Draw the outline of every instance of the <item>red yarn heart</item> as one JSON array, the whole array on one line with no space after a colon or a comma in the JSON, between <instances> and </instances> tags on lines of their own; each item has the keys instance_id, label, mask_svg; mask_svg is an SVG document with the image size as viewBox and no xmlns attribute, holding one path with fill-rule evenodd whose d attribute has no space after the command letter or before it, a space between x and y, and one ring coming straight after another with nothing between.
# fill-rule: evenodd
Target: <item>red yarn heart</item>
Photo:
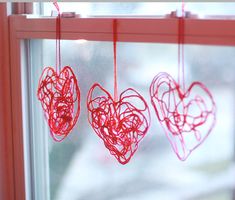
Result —
<instances>
[{"instance_id":1,"label":"red yarn heart","mask_svg":"<svg viewBox=\"0 0 235 200\"><path fill-rule=\"evenodd\" d=\"M48 67L44 69L40 78L39 83L37 94L38 98L41 102L42 107L44 111L50 130L52 136L55 141L62 141L69 133L77 122L80 112L80 92L77 81L76 77L71 67L65 66L58 75L52 67Z\"/></svg>"},{"instance_id":2,"label":"red yarn heart","mask_svg":"<svg viewBox=\"0 0 235 200\"><path fill-rule=\"evenodd\" d=\"M200 82L193 82L187 90L188 91L183 92L178 84L169 74L165 73L159 73L153 80L150 87L150 91L151 101L156 113L159 120L164 129L169 140L173 148L179 159L186 160L190 153L200 145L208 136L212 130L215 124L216 118L216 108L214 100L210 92L205 85Z\"/></svg>"},{"instance_id":3,"label":"red yarn heart","mask_svg":"<svg viewBox=\"0 0 235 200\"><path fill-rule=\"evenodd\" d=\"M147 104L143 97L137 92L134 89L130 88L121 93L118 101L114 101L110 94L102 87L96 82L91 88L88 94L87 101L87 105L89 118L89 122L96 133L103 141L106 147L116 158L121 164L125 164L129 162L129 161L136 151L139 143L146 133L149 127L149 122L150 118L149 109ZM95 88L99 92L101 91L104 95L93 97Z\"/></svg>"}]
</instances>

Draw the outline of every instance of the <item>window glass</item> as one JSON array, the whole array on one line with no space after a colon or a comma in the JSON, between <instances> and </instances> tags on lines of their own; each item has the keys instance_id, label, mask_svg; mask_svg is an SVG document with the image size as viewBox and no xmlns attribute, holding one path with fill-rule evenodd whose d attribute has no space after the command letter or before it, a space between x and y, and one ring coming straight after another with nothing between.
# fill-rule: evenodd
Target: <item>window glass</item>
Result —
<instances>
[{"instance_id":1,"label":"window glass","mask_svg":"<svg viewBox=\"0 0 235 200\"><path fill-rule=\"evenodd\" d=\"M62 12L75 12L83 17L91 15L151 15L165 15L177 10L180 12L182 4L178 2L143 2L122 3L124 2L116 3L87 3L83 2L78 3L76 2L70 3L66 3L64 2L59 4ZM234 15L235 3L233 2L185 2L185 11L189 11L194 14L198 15L198 17L204 17L208 15ZM55 9L53 3L43 3L43 7L42 11L44 15L49 16L51 15L51 11Z\"/></svg>"},{"instance_id":2,"label":"window glass","mask_svg":"<svg viewBox=\"0 0 235 200\"><path fill-rule=\"evenodd\" d=\"M234 178L233 162L234 156L234 108L235 84L234 65L235 47L192 45L185 45L185 77L187 86L194 81L201 81L209 88L213 95L217 105L217 123L211 134L201 147L194 151L186 162L179 161L174 153L156 116L149 99L149 86L154 76L160 72L168 72L177 80L178 46L173 44L128 43L117 43L117 49L119 93L129 87L133 87L144 96L151 110L151 126L146 136L140 144L138 150L128 165L120 165L113 156L111 156L101 140L95 133L90 126L87 119L86 98L89 89L93 83L98 82L112 94L113 90L113 42L75 41L62 40L62 66L70 65L76 74L81 92L81 112L78 122L68 137L61 144L53 141L48 130L46 121L43 117L41 106L36 97L37 86L40 75L45 66L55 66L55 40L30 40L30 53L31 57L28 74L30 82L29 93L31 97L29 101L30 113L30 129L31 141L34 147L30 151L34 174L33 180L36 199L46 190L49 196L40 199L49 198L55 200L78 200L93 199L124 200L181 199L205 199L209 200L220 199L229 200L234 198L233 190Z\"/></svg>"}]
</instances>

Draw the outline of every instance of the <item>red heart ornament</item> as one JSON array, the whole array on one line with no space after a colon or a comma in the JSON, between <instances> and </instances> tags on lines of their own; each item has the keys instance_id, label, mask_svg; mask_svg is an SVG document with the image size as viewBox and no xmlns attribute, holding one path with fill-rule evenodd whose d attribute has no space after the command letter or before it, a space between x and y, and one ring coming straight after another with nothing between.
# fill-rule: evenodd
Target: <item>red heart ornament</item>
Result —
<instances>
[{"instance_id":1,"label":"red heart ornament","mask_svg":"<svg viewBox=\"0 0 235 200\"><path fill-rule=\"evenodd\" d=\"M75 125L78 119L80 112L80 92L77 81L76 77L71 67L65 66L58 75L52 67L48 67L44 69L40 78L39 83L37 94L38 98L41 102L42 107L50 129L51 135L54 140L58 142L63 140L69 133Z\"/></svg>"},{"instance_id":2,"label":"red heart ornament","mask_svg":"<svg viewBox=\"0 0 235 200\"><path fill-rule=\"evenodd\" d=\"M146 102L142 96L132 88L129 88L121 93L118 101L114 101L111 95L101 86L96 82L89 91L87 99L88 116L89 122L96 133L103 141L105 146L110 152L121 164L125 164L129 162L129 161L136 151L139 143L143 138L146 134L149 127L150 121L150 115L148 106ZM96 92L101 93L102 91L102 95L97 96Z\"/></svg>"},{"instance_id":3,"label":"red heart ornament","mask_svg":"<svg viewBox=\"0 0 235 200\"><path fill-rule=\"evenodd\" d=\"M215 124L216 118L216 106L212 95L205 85L200 82L193 82L187 90L188 91L183 92L178 84L169 74L165 73L159 73L153 80L151 84L150 89L151 102L154 108L159 121L164 129L168 139L170 142L174 151L180 160L186 160L192 151L205 141L208 136L212 130Z\"/></svg>"}]
</instances>

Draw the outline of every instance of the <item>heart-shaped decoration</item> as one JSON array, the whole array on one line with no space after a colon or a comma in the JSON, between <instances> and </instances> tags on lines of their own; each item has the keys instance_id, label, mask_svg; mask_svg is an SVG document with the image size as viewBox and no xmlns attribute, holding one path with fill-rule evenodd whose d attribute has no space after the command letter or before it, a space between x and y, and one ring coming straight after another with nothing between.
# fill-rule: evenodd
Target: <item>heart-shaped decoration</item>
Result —
<instances>
[{"instance_id":1,"label":"heart-shaped decoration","mask_svg":"<svg viewBox=\"0 0 235 200\"><path fill-rule=\"evenodd\" d=\"M150 89L151 102L154 108L158 118L161 124L164 129L168 139L171 144L173 149L180 160L186 160L192 151L205 141L208 136L212 130L215 124L216 118L216 106L212 95L205 85L200 82L193 82L187 90L188 91L183 92L178 84L169 74L165 73L159 73L153 80L151 84Z\"/></svg>"},{"instance_id":2,"label":"heart-shaped decoration","mask_svg":"<svg viewBox=\"0 0 235 200\"><path fill-rule=\"evenodd\" d=\"M41 102L42 107L50 129L51 135L55 141L62 141L69 133L75 125L78 119L80 112L80 92L77 81L76 77L71 67L65 66L58 75L52 67L48 67L44 69L40 78L39 83L37 94L38 98Z\"/></svg>"},{"instance_id":3,"label":"heart-shaped decoration","mask_svg":"<svg viewBox=\"0 0 235 200\"><path fill-rule=\"evenodd\" d=\"M121 164L125 164L129 162L129 161L136 151L139 143L143 138L146 134L149 127L150 121L150 115L148 106L146 102L142 96L132 88L129 88L121 93L118 101L114 101L111 95L102 87L96 82L91 88L88 94L87 101L88 114L89 118L89 122L98 136L102 139L106 147L116 158ZM102 95L97 96L97 93L102 93Z\"/></svg>"}]
</instances>

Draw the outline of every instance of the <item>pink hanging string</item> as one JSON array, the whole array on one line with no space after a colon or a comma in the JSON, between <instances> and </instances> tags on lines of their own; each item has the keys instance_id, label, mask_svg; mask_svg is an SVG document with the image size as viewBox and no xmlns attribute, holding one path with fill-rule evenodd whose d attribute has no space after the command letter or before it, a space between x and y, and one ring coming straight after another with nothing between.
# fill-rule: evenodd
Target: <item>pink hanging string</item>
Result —
<instances>
[{"instance_id":1,"label":"pink hanging string","mask_svg":"<svg viewBox=\"0 0 235 200\"><path fill-rule=\"evenodd\" d=\"M163 72L155 76L150 86L150 92L151 102L154 108L159 121L164 129L167 137L170 142L173 149L177 156L181 161L186 160L190 153L194 150L201 144L202 144L211 132L214 127L216 119L216 106L212 95L205 85L200 82L193 82L188 89L185 88L184 69L184 20L184 3L182 3L182 14L183 16L178 18L178 83L168 74Z\"/></svg>"},{"instance_id":2,"label":"pink hanging string","mask_svg":"<svg viewBox=\"0 0 235 200\"><path fill-rule=\"evenodd\" d=\"M61 52L60 48L61 32L61 19L60 10L58 4L54 2L54 4L58 11L58 16L56 19L56 72L53 67L46 67L43 71L41 76L40 76L37 94L37 96L42 106L46 120L47 120L52 138L56 141L59 142L66 138L71 131L75 125L78 119L80 112L80 91L76 77L71 67L70 66L66 66L61 69Z\"/></svg>"},{"instance_id":3,"label":"pink hanging string","mask_svg":"<svg viewBox=\"0 0 235 200\"><path fill-rule=\"evenodd\" d=\"M113 156L117 159L119 163L124 164L128 163L138 148L139 143L143 138L146 134L149 127L150 121L150 115L148 106L145 100L138 92L131 88L129 88L122 92L119 97L118 97L116 53L117 29L117 22L115 19L113 22L113 40L114 62L114 98L100 85L96 83L91 87L88 93L87 100L88 118L89 122L96 133L103 141L105 146ZM102 95L97 96L96 93L101 93Z\"/></svg>"}]
</instances>

